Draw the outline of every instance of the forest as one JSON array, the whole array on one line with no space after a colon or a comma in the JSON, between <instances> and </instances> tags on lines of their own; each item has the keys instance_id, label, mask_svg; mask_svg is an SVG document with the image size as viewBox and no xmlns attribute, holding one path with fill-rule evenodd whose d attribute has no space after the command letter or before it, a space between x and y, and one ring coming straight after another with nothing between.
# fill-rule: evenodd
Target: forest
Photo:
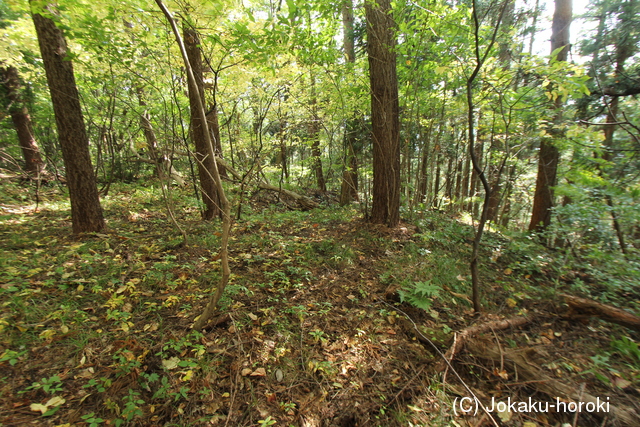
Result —
<instances>
[{"instance_id":1,"label":"forest","mask_svg":"<svg viewBox=\"0 0 640 427\"><path fill-rule=\"evenodd\" d=\"M571 0L217 0L0 0L0 426L221 426L352 427L375 426L634 427L640 425L640 7L637 0L596 0L573 4Z\"/></svg>"}]
</instances>

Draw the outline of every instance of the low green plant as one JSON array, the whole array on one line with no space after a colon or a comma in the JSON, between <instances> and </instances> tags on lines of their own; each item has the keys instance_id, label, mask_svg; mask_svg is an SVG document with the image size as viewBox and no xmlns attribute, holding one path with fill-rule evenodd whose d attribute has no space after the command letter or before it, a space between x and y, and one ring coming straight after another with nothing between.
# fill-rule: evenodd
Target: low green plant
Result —
<instances>
[{"instance_id":1,"label":"low green plant","mask_svg":"<svg viewBox=\"0 0 640 427\"><path fill-rule=\"evenodd\" d=\"M258 421L258 424L263 427L270 426L272 426L276 424L276 420L272 419L270 415L266 418Z\"/></svg>"},{"instance_id":2,"label":"low green plant","mask_svg":"<svg viewBox=\"0 0 640 427\"><path fill-rule=\"evenodd\" d=\"M18 363L19 359L27 353L27 351L25 350L19 352L8 349L0 356L0 362L3 362L8 361L11 366L15 366Z\"/></svg>"},{"instance_id":3,"label":"low green plant","mask_svg":"<svg viewBox=\"0 0 640 427\"><path fill-rule=\"evenodd\" d=\"M625 336L618 340L612 340L610 345L614 352L621 357L633 367L640 370L640 349L638 343Z\"/></svg>"},{"instance_id":4,"label":"low green plant","mask_svg":"<svg viewBox=\"0 0 640 427\"><path fill-rule=\"evenodd\" d=\"M95 388L95 390L101 393L105 392L107 388L111 387L111 380L105 377L100 377L102 378L96 379L94 378L90 379L88 383L83 386L83 388Z\"/></svg>"},{"instance_id":5,"label":"low green plant","mask_svg":"<svg viewBox=\"0 0 640 427\"><path fill-rule=\"evenodd\" d=\"M401 302L407 302L421 309L428 310L431 308L434 298L438 297L441 290L441 286L432 284L431 281L423 281L421 282L411 282L404 285L399 291Z\"/></svg>"},{"instance_id":6,"label":"low green plant","mask_svg":"<svg viewBox=\"0 0 640 427\"><path fill-rule=\"evenodd\" d=\"M107 421L103 419L96 416L94 412L92 412L84 415L80 417L85 421L85 422L89 424L89 427L97 427L101 424Z\"/></svg>"},{"instance_id":7,"label":"low green plant","mask_svg":"<svg viewBox=\"0 0 640 427\"><path fill-rule=\"evenodd\" d=\"M48 378L43 378L38 382L34 382L24 390L19 393L24 393L31 390L39 390L41 389L45 392L51 395L63 390L61 379L57 374Z\"/></svg>"},{"instance_id":8,"label":"low green plant","mask_svg":"<svg viewBox=\"0 0 640 427\"><path fill-rule=\"evenodd\" d=\"M137 417L142 417L144 414L140 407L140 406L145 404L145 401L139 398L140 393L130 389L128 395L124 397L124 407L121 416L124 418L122 419L115 420L115 425L120 426L127 422L131 421Z\"/></svg>"}]
</instances>

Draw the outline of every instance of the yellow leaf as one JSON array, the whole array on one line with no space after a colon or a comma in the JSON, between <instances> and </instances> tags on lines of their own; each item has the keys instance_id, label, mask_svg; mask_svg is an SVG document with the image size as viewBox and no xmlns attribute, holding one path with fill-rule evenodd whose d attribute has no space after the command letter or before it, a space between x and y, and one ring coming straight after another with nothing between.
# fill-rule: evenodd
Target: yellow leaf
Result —
<instances>
[{"instance_id":1,"label":"yellow leaf","mask_svg":"<svg viewBox=\"0 0 640 427\"><path fill-rule=\"evenodd\" d=\"M54 330L49 329L42 331L39 335L39 337L46 340L46 339L50 339L52 336L56 334L56 331Z\"/></svg>"},{"instance_id":2,"label":"yellow leaf","mask_svg":"<svg viewBox=\"0 0 640 427\"><path fill-rule=\"evenodd\" d=\"M511 308L518 306L517 305L517 301L516 301L512 298L507 298L506 301L507 306Z\"/></svg>"},{"instance_id":3,"label":"yellow leaf","mask_svg":"<svg viewBox=\"0 0 640 427\"><path fill-rule=\"evenodd\" d=\"M78 291L76 292L82 292L84 289L85 288L84 285L80 284L81 285L78 285L76 290Z\"/></svg>"},{"instance_id":4,"label":"yellow leaf","mask_svg":"<svg viewBox=\"0 0 640 427\"><path fill-rule=\"evenodd\" d=\"M188 370L183 377L182 375L181 381L185 382L191 380L193 376L193 370Z\"/></svg>"},{"instance_id":5,"label":"yellow leaf","mask_svg":"<svg viewBox=\"0 0 640 427\"><path fill-rule=\"evenodd\" d=\"M35 412L40 412L43 414L48 411L48 407L44 405L36 403L34 403L30 405L30 409Z\"/></svg>"},{"instance_id":6,"label":"yellow leaf","mask_svg":"<svg viewBox=\"0 0 640 427\"><path fill-rule=\"evenodd\" d=\"M63 398L59 396L54 396L53 398L49 399L45 405L45 406L50 407L50 406L55 407L60 406L66 402L67 401Z\"/></svg>"},{"instance_id":7,"label":"yellow leaf","mask_svg":"<svg viewBox=\"0 0 640 427\"><path fill-rule=\"evenodd\" d=\"M512 273L512 269L508 268L507 268L502 272L506 275L511 275Z\"/></svg>"}]
</instances>

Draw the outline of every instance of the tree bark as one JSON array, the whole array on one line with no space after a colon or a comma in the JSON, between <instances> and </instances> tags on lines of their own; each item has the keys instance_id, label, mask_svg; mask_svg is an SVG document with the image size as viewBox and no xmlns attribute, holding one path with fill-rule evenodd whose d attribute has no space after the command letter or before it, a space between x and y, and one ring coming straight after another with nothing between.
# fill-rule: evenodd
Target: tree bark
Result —
<instances>
[{"instance_id":1,"label":"tree bark","mask_svg":"<svg viewBox=\"0 0 640 427\"><path fill-rule=\"evenodd\" d=\"M557 170L560 154L553 139L543 138L540 145L538 168L531 219L529 227L530 231L542 232L550 225L552 210L554 203L554 187L557 183ZM569 30L572 19L572 0L555 0L555 10L552 25L551 52L561 48L555 60L566 62L570 46ZM562 118L562 109L563 103L559 95L555 102L556 116L554 122L559 123Z\"/></svg>"},{"instance_id":2,"label":"tree bark","mask_svg":"<svg viewBox=\"0 0 640 427\"><path fill-rule=\"evenodd\" d=\"M34 177L38 177L44 172L45 164L42 159L38 145L33 133L30 115L25 102L22 96L20 80L17 69L11 65L6 67L0 67L0 74L9 104L9 112L18 136L19 144L21 148L25 165L25 171Z\"/></svg>"},{"instance_id":3,"label":"tree bark","mask_svg":"<svg viewBox=\"0 0 640 427\"><path fill-rule=\"evenodd\" d=\"M343 206L354 200L359 201L358 190L358 164L355 147L356 143L356 133L357 121L354 113L354 118L347 120L345 126L344 145L345 157L343 176L341 187L340 204ZM342 8L343 26L344 37L343 38L343 47L347 62L351 64L355 63L355 48L354 25L353 7L352 0L344 0Z\"/></svg>"},{"instance_id":4,"label":"tree bark","mask_svg":"<svg viewBox=\"0 0 640 427\"><path fill-rule=\"evenodd\" d=\"M185 47L193 72L196 82L197 88L188 87L191 121L191 134L195 148L195 154L202 197L205 209L202 213L202 219L207 220L222 216L221 206L212 171L215 166L214 154L211 150L206 137L207 128L203 124L199 115L199 103L205 104L204 94L203 67L199 36L196 31L185 25L183 28ZM219 130L217 136L219 140Z\"/></svg>"},{"instance_id":5,"label":"tree bark","mask_svg":"<svg viewBox=\"0 0 640 427\"><path fill-rule=\"evenodd\" d=\"M321 152L319 136L320 130L320 119L318 113L316 87L316 79L312 68L310 72L311 97L310 101L311 115L308 126L308 130L312 143L311 149L313 169L318 189L323 192L327 192L326 183L323 172L321 157Z\"/></svg>"},{"instance_id":6,"label":"tree bark","mask_svg":"<svg viewBox=\"0 0 640 427\"><path fill-rule=\"evenodd\" d=\"M395 37L395 25L391 12L390 0L365 1L365 11L367 23L369 74L371 87L373 156L373 203L370 221L393 227L399 223L400 189L399 99L396 68Z\"/></svg>"},{"instance_id":7,"label":"tree bark","mask_svg":"<svg viewBox=\"0 0 640 427\"><path fill-rule=\"evenodd\" d=\"M626 327L635 331L640 332L640 317L632 314L624 310L611 306L599 303L589 299L581 298L565 294L560 294L565 299L571 310L577 313L589 316L596 316L600 318Z\"/></svg>"},{"instance_id":8,"label":"tree bark","mask_svg":"<svg viewBox=\"0 0 640 427\"><path fill-rule=\"evenodd\" d=\"M101 231L105 226L89 149L89 143L86 132L72 65L63 31L58 28L53 20L56 16L55 7L51 4L40 7L31 1L31 10L51 96L66 173L67 184L69 192L72 216L72 228L74 233Z\"/></svg>"},{"instance_id":9,"label":"tree bark","mask_svg":"<svg viewBox=\"0 0 640 427\"><path fill-rule=\"evenodd\" d=\"M199 330L204 326L211 317L217 306L229 280L231 271L229 266L228 247L232 224L231 221L231 211L229 202L226 196L216 162L214 160L212 174L220 200L222 212L222 230L220 250L221 272L221 277L220 281L216 287L215 292L210 295L208 303L203 312L194 323L194 329ZM198 85L192 69L186 49L177 26L171 14L161 0L156 0L156 3L162 11L169 23L176 39L187 73L188 82L190 90L196 93L199 91ZM197 112L205 131L205 139L209 147L209 152L214 153L213 143L209 134L205 108L202 97L198 96L194 98L197 103Z\"/></svg>"}]
</instances>

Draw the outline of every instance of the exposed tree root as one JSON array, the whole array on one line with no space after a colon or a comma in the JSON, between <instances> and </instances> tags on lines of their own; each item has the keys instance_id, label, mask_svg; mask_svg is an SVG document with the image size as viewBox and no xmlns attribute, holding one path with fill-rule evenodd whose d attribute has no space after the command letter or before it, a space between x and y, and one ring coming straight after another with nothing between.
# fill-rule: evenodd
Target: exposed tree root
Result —
<instances>
[{"instance_id":1,"label":"exposed tree root","mask_svg":"<svg viewBox=\"0 0 640 427\"><path fill-rule=\"evenodd\" d=\"M565 294L560 294L565 299L571 310L577 313L588 316L595 316L608 321L627 327L636 331L640 332L640 317L632 314L624 310L597 302L589 299L581 298Z\"/></svg>"},{"instance_id":2,"label":"exposed tree root","mask_svg":"<svg viewBox=\"0 0 640 427\"><path fill-rule=\"evenodd\" d=\"M603 403L603 398L598 402L598 398L577 387L572 387L548 376L535 364L529 361L522 350L503 350L475 341L467 341L468 349L474 356L504 365L507 369L512 365L519 381L529 382L528 386L536 389L554 399L558 398L578 402L583 402L584 405L591 404L596 408L598 403ZM620 426L629 427L637 427L640 415L632 408L621 405L615 405L608 401L608 412L588 412L602 420L615 418Z\"/></svg>"}]
</instances>

